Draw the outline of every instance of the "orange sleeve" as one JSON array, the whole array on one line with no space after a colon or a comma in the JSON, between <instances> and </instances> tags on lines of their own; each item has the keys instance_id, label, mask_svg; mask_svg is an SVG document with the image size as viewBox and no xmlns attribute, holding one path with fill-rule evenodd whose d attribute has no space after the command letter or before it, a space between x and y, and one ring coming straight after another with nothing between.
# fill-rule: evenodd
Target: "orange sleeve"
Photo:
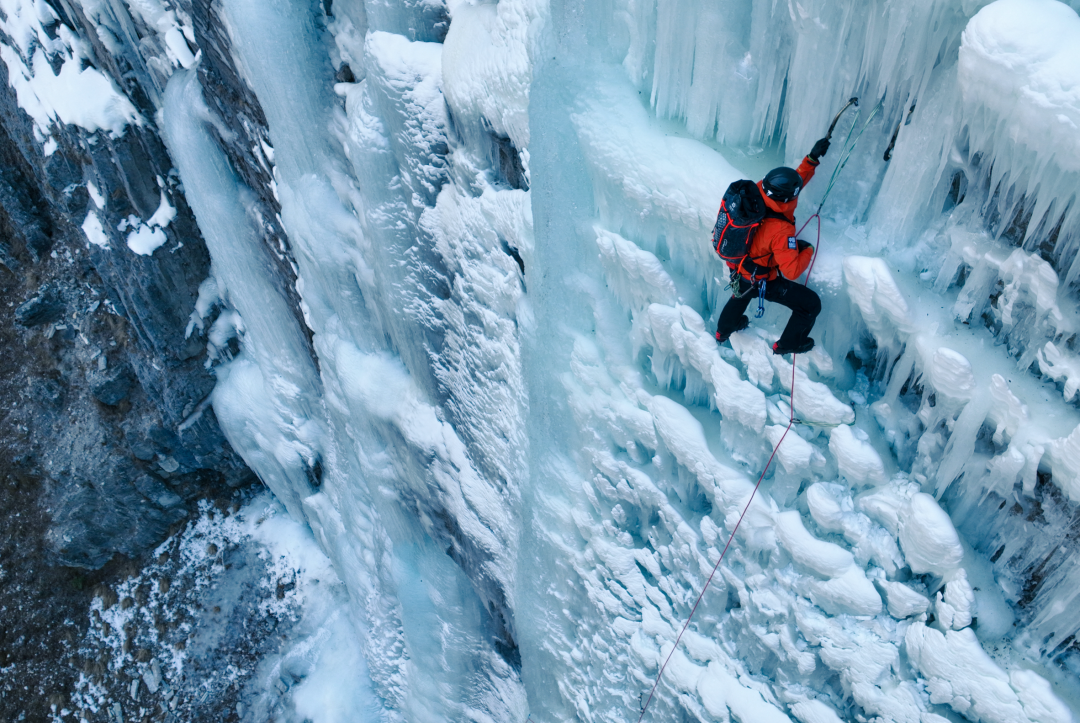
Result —
<instances>
[{"instance_id":1,"label":"orange sleeve","mask_svg":"<svg viewBox=\"0 0 1080 723\"><path fill-rule=\"evenodd\" d=\"M816 168L819 164L819 162L812 162L808 155L802 161L797 169L797 172L802 179L804 187L814 175Z\"/></svg>"}]
</instances>

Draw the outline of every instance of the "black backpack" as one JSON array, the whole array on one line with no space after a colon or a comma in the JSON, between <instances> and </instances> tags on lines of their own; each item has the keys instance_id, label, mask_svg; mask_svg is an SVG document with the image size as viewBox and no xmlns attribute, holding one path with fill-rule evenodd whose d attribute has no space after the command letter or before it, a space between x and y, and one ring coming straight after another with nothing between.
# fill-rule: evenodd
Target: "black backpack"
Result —
<instances>
[{"instance_id":1,"label":"black backpack","mask_svg":"<svg viewBox=\"0 0 1080 723\"><path fill-rule=\"evenodd\" d=\"M773 218L789 221L786 217L768 208L757 185L750 180L739 180L730 184L724 195L713 232L713 244L718 255L736 272L747 272L752 276L765 275L768 269L753 262L749 254L756 229L765 218Z\"/></svg>"}]
</instances>

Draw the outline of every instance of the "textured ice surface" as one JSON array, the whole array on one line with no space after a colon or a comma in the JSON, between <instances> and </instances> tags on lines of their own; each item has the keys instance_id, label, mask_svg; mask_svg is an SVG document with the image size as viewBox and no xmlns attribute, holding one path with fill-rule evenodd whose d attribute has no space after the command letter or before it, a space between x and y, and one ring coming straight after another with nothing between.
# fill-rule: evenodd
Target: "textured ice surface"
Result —
<instances>
[{"instance_id":1,"label":"textured ice surface","mask_svg":"<svg viewBox=\"0 0 1080 723\"><path fill-rule=\"evenodd\" d=\"M1075 227L1075 188L1080 166L1080 53L1075 39L1080 33L1080 18L1074 10L1057 0L998 0L977 13L965 29L959 53L958 84L962 95L963 113L969 124L973 152L991 148L1012 161L1003 169L993 171L991 184L1013 185L1017 194L1028 196L1030 222L1022 239L1033 235L1042 222L1044 234L1055 222L1067 230ZM1077 265L1067 257L1075 252L1074 243L1065 243L1059 250L1071 281L1075 276ZM998 203L1003 212L1015 213L1002 198ZM1060 191L1051 195L1038 190L1056 186Z\"/></svg>"},{"instance_id":2,"label":"textured ice surface","mask_svg":"<svg viewBox=\"0 0 1080 723\"><path fill-rule=\"evenodd\" d=\"M913 495L898 512L899 540L909 566L914 573L931 573L943 577L957 568L964 556L959 538L950 519L931 496L921 492Z\"/></svg>"},{"instance_id":3,"label":"textured ice surface","mask_svg":"<svg viewBox=\"0 0 1080 723\"><path fill-rule=\"evenodd\" d=\"M1075 132L1080 122L1080 69L1080 51L1074 41L1080 30L1080 17L1064 3L1045 0L998 0L977 13L965 29L959 55L959 77L964 103L976 113L987 112L994 114L997 123L1012 129L1009 140L1028 147L1038 155L1053 154L1055 163L1065 170L1080 171L1080 140Z\"/></svg>"},{"instance_id":4,"label":"textured ice surface","mask_svg":"<svg viewBox=\"0 0 1080 723\"><path fill-rule=\"evenodd\" d=\"M545 3L540 0L375 3L223 0L231 56L263 109L273 150L264 149L297 277L298 310L268 264L262 209L231 164L197 72L182 12L150 1L132 10L165 46L164 133L214 262L190 323L199 325L220 305L209 335L218 376L213 408L231 443L298 521L308 525L349 593L349 613L385 720L635 720L664 659L672 657L648 714L652 720L940 722L946 720L1066 721L1075 686L1079 566L1068 537L1080 495L1080 364L1072 341L1080 318L1070 278L1074 181L1066 128L1060 159L1047 150L1074 116L1075 68L1065 62L1080 40L1073 10L1052 0L892 4L728 2ZM863 97L858 123L850 110L799 209L800 226L824 195L851 127L872 117L825 206L811 281L824 301L813 354L779 358L769 348L788 317L778 307L719 347L712 334L727 279L708 238L726 184L801 157L852 93ZM340 671L314 666L296 716L332 715ZM674 643L776 444L776 457L677 650ZM149 220L129 222L137 243L170 222L164 204ZM116 18L103 4L83 3L101 30ZM92 244L104 237L89 207L82 228ZM337 62L348 62L355 82L333 83ZM880 160L895 131L892 161Z\"/></svg>"}]
</instances>

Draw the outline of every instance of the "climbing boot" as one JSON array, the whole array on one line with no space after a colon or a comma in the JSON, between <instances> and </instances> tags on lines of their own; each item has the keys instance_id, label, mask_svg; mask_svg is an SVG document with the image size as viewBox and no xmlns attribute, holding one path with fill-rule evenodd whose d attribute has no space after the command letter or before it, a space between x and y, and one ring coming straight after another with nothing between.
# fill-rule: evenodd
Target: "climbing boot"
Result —
<instances>
[{"instance_id":1,"label":"climbing boot","mask_svg":"<svg viewBox=\"0 0 1080 723\"><path fill-rule=\"evenodd\" d=\"M748 317L746 315L742 315L737 323L735 328L725 334L722 335L720 331L717 331L716 338L718 344L722 344L728 341L732 333L744 330L749 327L750 322Z\"/></svg>"},{"instance_id":2,"label":"climbing boot","mask_svg":"<svg viewBox=\"0 0 1080 723\"><path fill-rule=\"evenodd\" d=\"M811 338L807 337L803 342L790 346L782 346L779 341L773 344L773 353L777 355L798 354L809 352L814 348L816 342Z\"/></svg>"}]
</instances>

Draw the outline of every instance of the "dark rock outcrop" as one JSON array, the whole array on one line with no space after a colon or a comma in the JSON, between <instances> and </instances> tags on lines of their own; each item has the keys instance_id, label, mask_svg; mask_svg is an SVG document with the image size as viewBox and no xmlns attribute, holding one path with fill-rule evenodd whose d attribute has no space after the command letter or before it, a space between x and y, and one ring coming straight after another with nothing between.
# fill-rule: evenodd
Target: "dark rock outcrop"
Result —
<instances>
[{"instance_id":1,"label":"dark rock outcrop","mask_svg":"<svg viewBox=\"0 0 1080 723\"><path fill-rule=\"evenodd\" d=\"M41 477L49 496L41 501L53 519L48 535L58 564L99 567L118 551L132 557L164 537L170 525L188 512L184 505L165 514L138 492L132 481L153 464L133 457L126 440L144 435L155 453L183 460L175 475L212 471L224 481L239 482L250 475L242 461L232 453L216 424L191 425L185 441L198 451L183 454L176 431L213 389L214 375L205 368L205 355L187 355L186 328L201 282L209 273L209 258L192 215L170 175L171 161L151 126L131 127L118 139L72 127L54 128L57 150L47 157L33 138L30 122L18 105L3 68L0 80L0 159L5 170L0 181L2 243L9 258L4 286L10 306L19 303L5 321L14 326L7 362L16 368L19 381L0 390L0 405L16 411L16 433L4 435L2 467ZM117 228L131 214L148 219L157 210L163 193L178 212L165 231L169 243L149 257L131 252ZM92 208L100 217L110 248L89 244L80 226ZM155 443L148 433L156 428L174 430L168 449ZM97 210L87 190L88 182L98 189L106 207Z\"/></svg>"},{"instance_id":2,"label":"dark rock outcrop","mask_svg":"<svg viewBox=\"0 0 1080 723\"><path fill-rule=\"evenodd\" d=\"M128 397L135 382L134 376L127 364L104 370L92 370L87 374L91 393L99 402L109 406L116 406Z\"/></svg>"},{"instance_id":3,"label":"dark rock outcrop","mask_svg":"<svg viewBox=\"0 0 1080 723\"><path fill-rule=\"evenodd\" d=\"M86 620L90 582L124 574L194 511L200 498L230 498L235 488L256 480L225 440L207 400L216 380L206 363L205 340L198 328L186 334L201 282L209 275L210 259L167 152L152 121L167 77L147 57L162 50L158 36L126 16L109 27L123 51L110 54L77 3L49 2L64 23L88 44L92 65L111 77L136 107L143 120L117 137L57 123L50 130L55 149L46 154L0 63L0 288L6 301L0 311L0 526L5 578L0 591L0 647L11 652L0 665L16 664L14 679L38 681L35 689L0 688L0 720L41 714L75 671L58 664L76 631L52 622ZM162 230L167 242L150 255L138 255L127 246L123 222L133 215L147 221L165 200L176 214ZM108 247L90 244L81 227L91 211L99 218Z\"/></svg>"},{"instance_id":4,"label":"dark rock outcrop","mask_svg":"<svg viewBox=\"0 0 1080 723\"><path fill-rule=\"evenodd\" d=\"M16 308L14 313L16 322L26 327L32 327L57 321L63 316L65 308L63 302L49 289L45 289Z\"/></svg>"}]
</instances>

